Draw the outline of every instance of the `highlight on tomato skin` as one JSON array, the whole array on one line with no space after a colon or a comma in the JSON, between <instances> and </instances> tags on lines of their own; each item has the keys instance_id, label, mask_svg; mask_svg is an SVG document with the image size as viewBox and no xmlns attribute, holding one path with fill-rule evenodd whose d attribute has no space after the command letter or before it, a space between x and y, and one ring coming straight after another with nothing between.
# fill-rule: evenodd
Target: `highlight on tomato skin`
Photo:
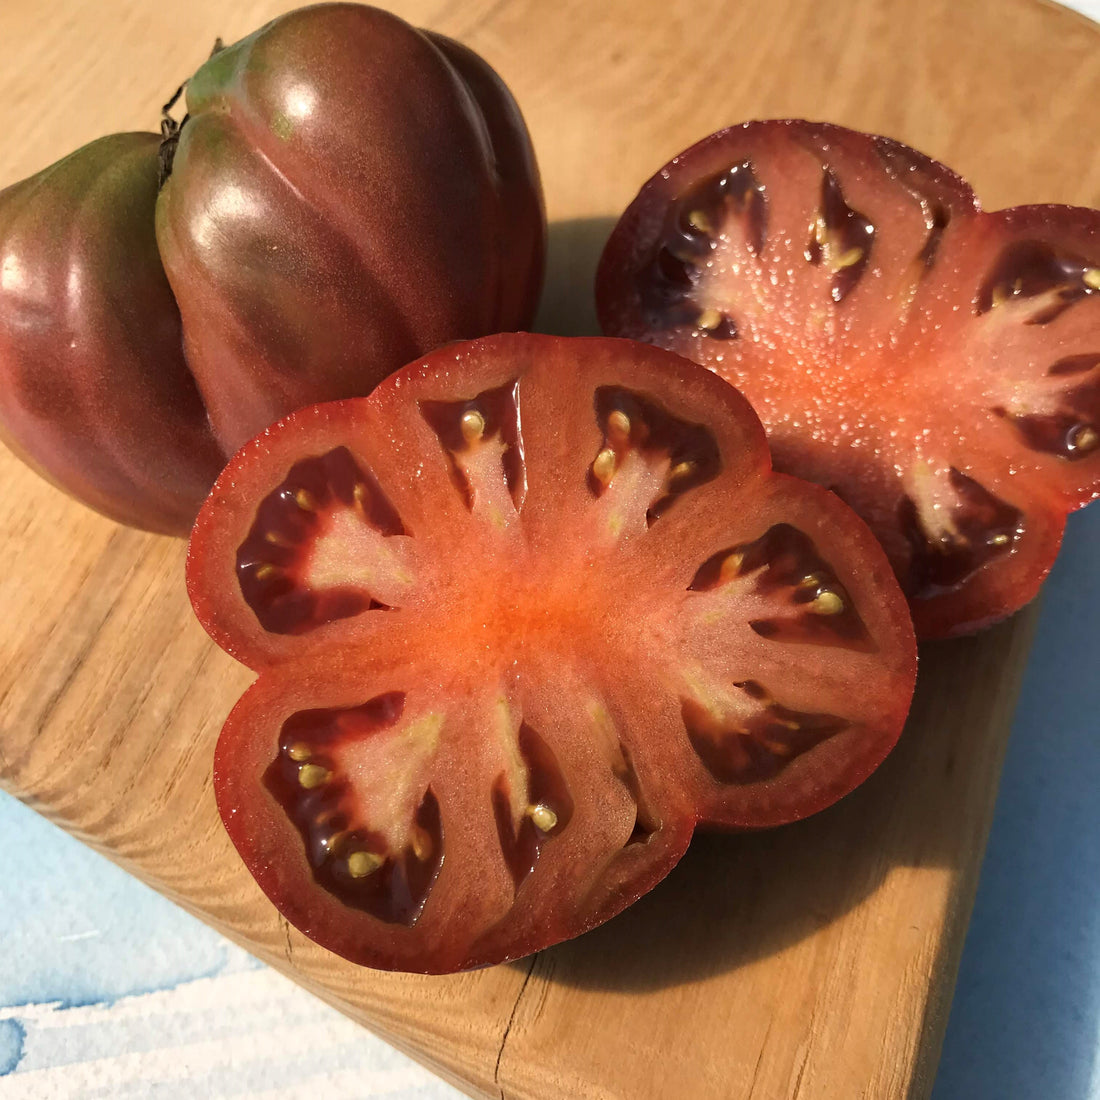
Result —
<instances>
[{"instance_id":1,"label":"highlight on tomato skin","mask_svg":"<svg viewBox=\"0 0 1100 1100\"><path fill-rule=\"evenodd\" d=\"M1033 598L1057 555L1066 515L1100 493L1100 212L1067 206L1032 206L985 213L967 183L938 162L898 142L824 123L762 120L718 131L674 158L645 184L610 235L597 274L597 313L606 334L648 341L704 364L744 392L765 425L777 467L833 489L862 516L882 543L906 593L919 637L968 633L1016 611Z\"/></svg>"},{"instance_id":2,"label":"highlight on tomato skin","mask_svg":"<svg viewBox=\"0 0 1100 1100\"><path fill-rule=\"evenodd\" d=\"M200 512L189 547L186 582L197 617L216 642L259 675L226 719L215 753L214 786L221 817L246 866L283 916L317 942L360 965L439 974L512 959L581 933L613 916L659 882L682 856L696 827L756 829L804 818L841 798L873 772L897 740L912 696L917 656L906 604L885 555L864 524L833 493L771 470L762 426L741 394L709 372L663 350L626 341L505 334L443 348L388 378L369 397L302 408L252 440L232 459Z\"/></svg>"}]
</instances>

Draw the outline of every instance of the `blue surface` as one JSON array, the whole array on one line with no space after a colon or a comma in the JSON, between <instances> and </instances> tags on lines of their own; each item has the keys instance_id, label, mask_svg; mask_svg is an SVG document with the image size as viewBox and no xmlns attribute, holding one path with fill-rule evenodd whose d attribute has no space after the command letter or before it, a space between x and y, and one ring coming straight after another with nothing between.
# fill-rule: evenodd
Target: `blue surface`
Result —
<instances>
[{"instance_id":1,"label":"blue surface","mask_svg":"<svg viewBox=\"0 0 1100 1100\"><path fill-rule=\"evenodd\" d=\"M229 964L229 946L224 939L86 847L72 839L7 795L0 799L0 835L5 842L0 852L0 912L3 916L4 950L0 979L0 1006L57 1002L63 1007L112 1001L120 997L170 988L184 982L219 973ZM0 1068L3 1064L4 1041L0 1038Z\"/></svg>"},{"instance_id":2,"label":"blue surface","mask_svg":"<svg viewBox=\"0 0 1100 1100\"><path fill-rule=\"evenodd\" d=\"M23 1025L16 1019L7 1019L0 1021L0 1076L4 1076L14 1071L18 1065L23 1055L26 1031Z\"/></svg>"},{"instance_id":3,"label":"blue surface","mask_svg":"<svg viewBox=\"0 0 1100 1100\"><path fill-rule=\"evenodd\" d=\"M0 959L0 1100L188 1100L230 1097L289 1100L338 1097L342 1100L454 1100L459 1094L372 1035L277 974L9 796L0 794L0 916L3 932Z\"/></svg>"},{"instance_id":4,"label":"blue surface","mask_svg":"<svg viewBox=\"0 0 1100 1100\"><path fill-rule=\"evenodd\" d=\"M1018 706L972 921L969 929L933 1100L1100 1100L1100 793L1100 504L1071 517L1062 553L1045 587L1039 628Z\"/></svg>"}]
</instances>

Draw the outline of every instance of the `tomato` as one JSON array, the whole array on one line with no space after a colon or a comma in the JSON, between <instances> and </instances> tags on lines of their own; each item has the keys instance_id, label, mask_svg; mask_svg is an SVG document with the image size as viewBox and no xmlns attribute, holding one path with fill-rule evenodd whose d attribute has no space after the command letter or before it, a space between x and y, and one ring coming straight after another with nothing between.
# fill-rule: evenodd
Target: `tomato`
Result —
<instances>
[{"instance_id":1,"label":"tomato","mask_svg":"<svg viewBox=\"0 0 1100 1100\"><path fill-rule=\"evenodd\" d=\"M620 911L661 879L681 857L696 825L756 828L792 821L824 808L864 780L895 744L911 699L916 648L905 602L884 554L864 524L833 493L771 470L763 430L744 398L716 376L667 352L626 341L509 334L444 348L387 379L369 397L301 409L246 445L223 472L198 518L188 552L188 587L197 616L216 642L259 674L228 718L217 746L213 780L221 816L247 867L286 918L316 941L359 964L440 973L510 959L582 932Z\"/></svg>"},{"instance_id":2,"label":"tomato","mask_svg":"<svg viewBox=\"0 0 1100 1100\"><path fill-rule=\"evenodd\" d=\"M522 117L500 77L473 51L372 8L334 3L287 14L213 57L187 87L189 116L168 144L172 171L158 197L158 135L116 135L94 142L34 177L0 192L0 435L21 458L71 495L118 521L164 533L185 534L227 455L267 425L304 404L368 393L387 373L444 342L531 324L542 281L545 223L537 166Z\"/></svg>"},{"instance_id":3,"label":"tomato","mask_svg":"<svg viewBox=\"0 0 1100 1100\"><path fill-rule=\"evenodd\" d=\"M748 123L713 134L671 161L643 187L610 236L597 276L598 313L605 333L647 340L703 363L742 390L764 422L777 467L830 487L861 515L881 541L909 598L919 636L969 632L1012 612L1033 597L1057 554L1066 515L1100 491L1100 212L1063 206L1030 206L984 214L969 186L944 166L895 141L823 124L772 121Z\"/></svg>"},{"instance_id":4,"label":"tomato","mask_svg":"<svg viewBox=\"0 0 1100 1100\"><path fill-rule=\"evenodd\" d=\"M182 352L180 317L158 255L154 231L159 135L137 133L115 135L96 141L35 176L0 192L0 435L17 454L59 486L115 520L165 532L185 534L224 461Z\"/></svg>"},{"instance_id":5,"label":"tomato","mask_svg":"<svg viewBox=\"0 0 1100 1100\"><path fill-rule=\"evenodd\" d=\"M542 277L545 225L538 171L523 119L502 81L477 54L442 36L420 32L386 12L356 4L325 4L288 13L211 58L191 79L186 92L187 115L157 210L157 235L165 266L183 317L184 346L218 438L231 451L279 417L304 404L368 393L386 374L444 342L531 325Z\"/></svg>"}]
</instances>

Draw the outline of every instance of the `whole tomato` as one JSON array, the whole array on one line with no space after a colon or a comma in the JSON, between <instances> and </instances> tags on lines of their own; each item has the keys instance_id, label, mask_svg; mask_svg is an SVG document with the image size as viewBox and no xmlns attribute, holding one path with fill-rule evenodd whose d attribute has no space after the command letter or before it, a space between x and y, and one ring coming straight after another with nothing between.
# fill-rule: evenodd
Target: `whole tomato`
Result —
<instances>
[{"instance_id":1,"label":"whole tomato","mask_svg":"<svg viewBox=\"0 0 1100 1100\"><path fill-rule=\"evenodd\" d=\"M185 350L218 438L231 451L281 416L306 403L366 394L394 369L447 341L530 326L542 278L545 224L537 167L523 120L505 85L480 57L450 39L416 30L393 15L359 4L327 4L288 13L214 56L191 79L174 164L156 207L160 251L183 318Z\"/></svg>"},{"instance_id":2,"label":"whole tomato","mask_svg":"<svg viewBox=\"0 0 1100 1100\"><path fill-rule=\"evenodd\" d=\"M117 521L169 533L184 534L224 461L182 350L180 317L158 255L154 231L160 137L153 133L116 134L93 142L31 178L0 192L0 437L32 467L72 495Z\"/></svg>"},{"instance_id":3,"label":"whole tomato","mask_svg":"<svg viewBox=\"0 0 1100 1100\"><path fill-rule=\"evenodd\" d=\"M158 135L128 134L105 137L0 194L0 436L27 463L76 498L122 523L184 535L228 454L279 418L306 404L368 393L385 375L444 342L530 325L542 280L546 224L537 169L525 124L507 89L489 66L465 47L369 7L335 3L289 13L210 59L188 84L188 116L173 141L174 165L158 196Z\"/></svg>"}]
</instances>

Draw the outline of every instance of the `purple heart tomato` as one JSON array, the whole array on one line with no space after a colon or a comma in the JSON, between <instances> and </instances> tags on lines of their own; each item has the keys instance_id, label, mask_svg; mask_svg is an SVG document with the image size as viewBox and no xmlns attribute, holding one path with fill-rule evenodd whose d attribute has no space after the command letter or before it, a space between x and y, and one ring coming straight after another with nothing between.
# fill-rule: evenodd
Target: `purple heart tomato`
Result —
<instances>
[{"instance_id":1,"label":"purple heart tomato","mask_svg":"<svg viewBox=\"0 0 1100 1100\"><path fill-rule=\"evenodd\" d=\"M521 115L502 81L475 53L441 36L421 33L391 14L355 4L330 4L291 12L214 56L195 74L187 89L187 110L170 176L158 202L157 229L161 253L183 317L185 348L219 439L233 449L283 414L313 401L364 394L394 369L447 341L530 326L542 277L544 221L537 167Z\"/></svg>"}]
</instances>

